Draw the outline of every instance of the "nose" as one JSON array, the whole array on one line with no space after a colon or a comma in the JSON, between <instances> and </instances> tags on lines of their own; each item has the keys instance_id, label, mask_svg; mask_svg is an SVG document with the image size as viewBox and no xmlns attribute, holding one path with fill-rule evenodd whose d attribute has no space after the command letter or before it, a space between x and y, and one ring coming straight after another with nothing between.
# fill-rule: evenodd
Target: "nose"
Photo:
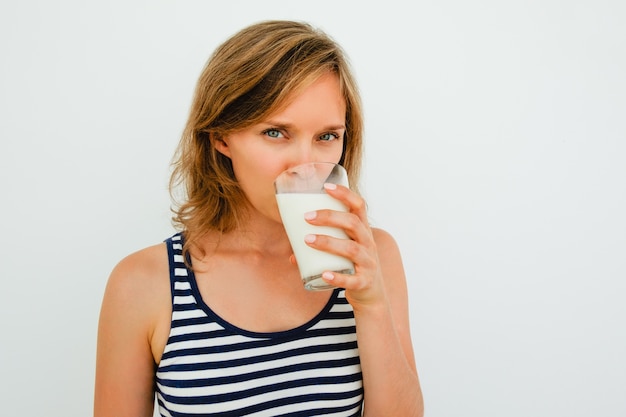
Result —
<instances>
[{"instance_id":1,"label":"nose","mask_svg":"<svg viewBox=\"0 0 626 417\"><path fill-rule=\"evenodd\" d=\"M316 153L314 147L310 141L299 141L299 143L294 143L290 159L290 166L295 166L312 162L321 162L316 159Z\"/></svg>"}]
</instances>

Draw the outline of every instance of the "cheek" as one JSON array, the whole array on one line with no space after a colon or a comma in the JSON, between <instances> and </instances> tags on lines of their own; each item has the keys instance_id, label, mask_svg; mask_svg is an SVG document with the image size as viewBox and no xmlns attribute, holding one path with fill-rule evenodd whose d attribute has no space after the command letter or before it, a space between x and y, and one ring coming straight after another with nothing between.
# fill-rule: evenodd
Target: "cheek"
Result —
<instances>
[{"instance_id":1,"label":"cheek","mask_svg":"<svg viewBox=\"0 0 626 417\"><path fill-rule=\"evenodd\" d=\"M344 155L344 141L337 143L333 146L323 151L323 155L320 159L330 162L339 163Z\"/></svg>"},{"instance_id":2,"label":"cheek","mask_svg":"<svg viewBox=\"0 0 626 417\"><path fill-rule=\"evenodd\" d=\"M273 182L280 173L287 168L265 157L260 155L255 158L250 158L246 160L241 160L233 161L233 169L237 180L248 194L258 194L274 193L274 187Z\"/></svg>"}]
</instances>

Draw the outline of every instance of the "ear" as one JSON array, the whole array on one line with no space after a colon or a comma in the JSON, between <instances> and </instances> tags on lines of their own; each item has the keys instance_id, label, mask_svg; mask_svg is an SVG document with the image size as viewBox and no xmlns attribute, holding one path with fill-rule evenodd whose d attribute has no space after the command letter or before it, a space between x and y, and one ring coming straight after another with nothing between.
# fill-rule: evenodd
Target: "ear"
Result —
<instances>
[{"instance_id":1,"label":"ear","mask_svg":"<svg viewBox=\"0 0 626 417\"><path fill-rule=\"evenodd\" d=\"M216 135L212 134L212 135L211 139L216 150L225 156L229 158L231 157L230 150L225 137L223 137Z\"/></svg>"}]
</instances>

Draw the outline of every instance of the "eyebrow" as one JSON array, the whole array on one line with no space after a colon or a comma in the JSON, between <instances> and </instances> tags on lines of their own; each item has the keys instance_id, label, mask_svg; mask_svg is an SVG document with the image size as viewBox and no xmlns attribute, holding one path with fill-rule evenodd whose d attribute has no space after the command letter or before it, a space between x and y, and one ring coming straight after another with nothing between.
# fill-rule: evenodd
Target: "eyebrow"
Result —
<instances>
[{"instance_id":1,"label":"eyebrow","mask_svg":"<svg viewBox=\"0 0 626 417\"><path fill-rule=\"evenodd\" d=\"M286 130L290 130L293 129L294 125L290 123L286 123L269 120L260 123L266 125L268 125ZM346 130L346 128L344 124L338 124L336 125L331 125L325 126L320 130Z\"/></svg>"}]
</instances>

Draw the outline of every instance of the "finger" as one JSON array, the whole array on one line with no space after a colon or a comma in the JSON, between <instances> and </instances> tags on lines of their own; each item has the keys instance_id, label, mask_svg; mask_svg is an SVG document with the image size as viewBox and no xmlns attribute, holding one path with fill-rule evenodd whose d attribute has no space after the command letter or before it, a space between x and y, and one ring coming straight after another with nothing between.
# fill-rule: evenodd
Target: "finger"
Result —
<instances>
[{"instance_id":1,"label":"finger","mask_svg":"<svg viewBox=\"0 0 626 417\"><path fill-rule=\"evenodd\" d=\"M368 247L373 244L371 231L368 224L364 223L359 216L353 213L349 213L326 209L322 209L316 211L305 213L305 220L313 225L320 226L332 227L344 230L350 239L366 244Z\"/></svg>"},{"instance_id":2,"label":"finger","mask_svg":"<svg viewBox=\"0 0 626 417\"><path fill-rule=\"evenodd\" d=\"M329 284L339 288L343 288L347 290L361 290L367 287L368 283L356 276L351 274L347 274L331 271L326 271L322 274L322 278Z\"/></svg>"},{"instance_id":3,"label":"finger","mask_svg":"<svg viewBox=\"0 0 626 417\"><path fill-rule=\"evenodd\" d=\"M372 258L368 254L368 252L364 246L351 239L347 239L337 238L326 235L322 235L308 234L304 239L307 245L315 249L334 254L345 258L353 262L356 268L369 268L373 266Z\"/></svg>"},{"instance_id":4,"label":"finger","mask_svg":"<svg viewBox=\"0 0 626 417\"><path fill-rule=\"evenodd\" d=\"M345 204L350 212L357 215L365 222L367 222L366 204L363 198L345 186L329 183L325 183L324 186L325 191L334 198L339 200Z\"/></svg>"}]
</instances>

